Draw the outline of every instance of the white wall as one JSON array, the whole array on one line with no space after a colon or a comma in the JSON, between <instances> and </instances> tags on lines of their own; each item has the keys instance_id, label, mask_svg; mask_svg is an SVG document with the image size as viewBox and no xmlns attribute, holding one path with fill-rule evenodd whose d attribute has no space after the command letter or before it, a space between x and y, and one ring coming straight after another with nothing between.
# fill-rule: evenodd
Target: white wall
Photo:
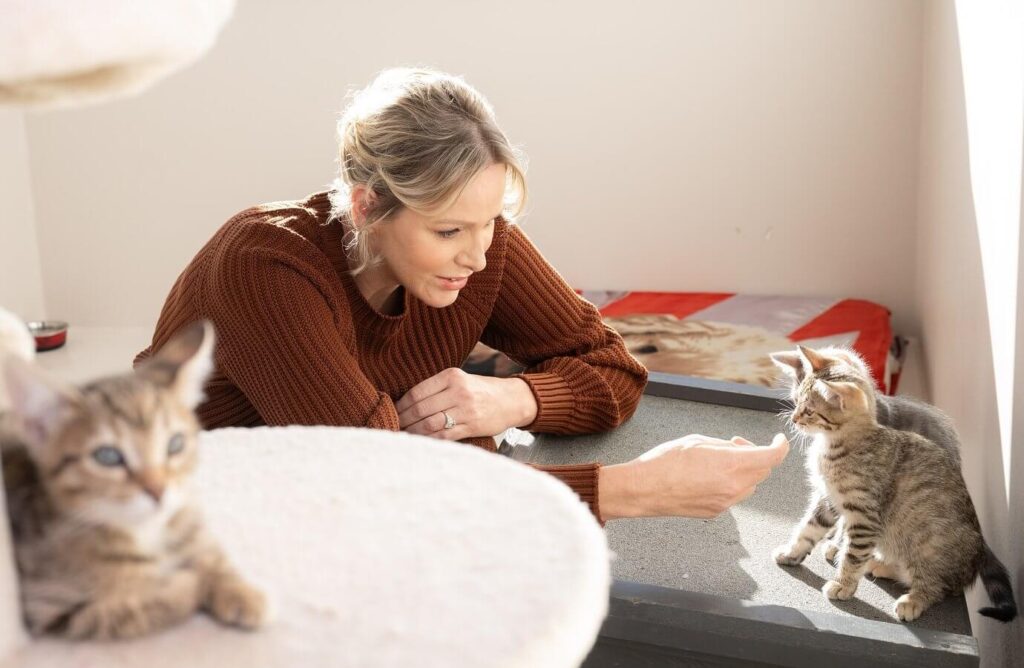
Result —
<instances>
[{"instance_id":1,"label":"white wall","mask_svg":"<svg viewBox=\"0 0 1024 668\"><path fill-rule=\"evenodd\" d=\"M252 203L303 196L331 180L334 169L334 119L348 85L365 85L380 67L421 62L463 74L490 98L508 135L531 156L532 205L524 226L563 274L578 287L834 294L870 298L892 307L898 328L914 334L918 325L912 286L920 62L919 1L793 0L783 3L668 1L634 4L527 0L514 6L463 2L370 4L327 1L291 3L242 1L219 44L205 60L137 99L81 110L34 116L28 122L48 307L54 315L85 323L151 325L171 283L200 245L230 214Z\"/></svg>"},{"instance_id":2,"label":"white wall","mask_svg":"<svg viewBox=\"0 0 1024 668\"><path fill-rule=\"evenodd\" d=\"M1020 537L1024 535L1024 409L1019 398L1024 389L1024 337L1020 333L1021 304L1019 252L1021 155L1022 93L1021 24L997 13L1008 7L988 3L957 3L946 0L926 4L924 15L924 59L919 196L918 294L921 310L926 373L931 385L931 399L955 419L964 441L964 472L989 543L1010 569L1019 598L1024 582L1024 556ZM1024 640L1019 621L1009 627L973 614L972 619L985 666L1009 666L1013 656L1024 656ZM976 588L968 599L973 609L987 603L982 588ZM1010 97L998 105L986 98L986 90L1001 90ZM987 163L1004 166L1003 173L980 179ZM958 33L957 4L969 30ZM1004 179L1008 176L1017 180L1015 191ZM988 137L977 131L987 128L997 132ZM1012 26L1009 40L1001 27Z\"/></svg>"},{"instance_id":3,"label":"white wall","mask_svg":"<svg viewBox=\"0 0 1024 668\"><path fill-rule=\"evenodd\" d=\"M36 230L24 119L22 113L9 110L0 110L0 199L4 208L0 221L0 305L27 320L40 319L45 316L43 290Z\"/></svg>"}]
</instances>

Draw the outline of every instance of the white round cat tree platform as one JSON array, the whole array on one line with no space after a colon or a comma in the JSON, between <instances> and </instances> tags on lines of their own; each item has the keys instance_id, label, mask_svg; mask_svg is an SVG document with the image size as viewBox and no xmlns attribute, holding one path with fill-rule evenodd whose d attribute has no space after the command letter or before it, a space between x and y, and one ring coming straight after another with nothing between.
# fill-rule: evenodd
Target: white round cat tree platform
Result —
<instances>
[{"instance_id":1,"label":"white round cat tree platform","mask_svg":"<svg viewBox=\"0 0 1024 668\"><path fill-rule=\"evenodd\" d=\"M275 612L270 626L251 634L222 627L203 614L181 626L135 642L79 643L19 637L7 531L4 526L0 570L0 658L0 665L20 668L85 666L158 668L184 666L517 666L530 667L579 665L592 647L607 609L610 580L608 544L600 527L577 496L554 478L507 459L474 448L401 433L344 428L290 427L222 430L203 433L199 489L207 521L241 571L269 593Z\"/></svg>"}]
</instances>

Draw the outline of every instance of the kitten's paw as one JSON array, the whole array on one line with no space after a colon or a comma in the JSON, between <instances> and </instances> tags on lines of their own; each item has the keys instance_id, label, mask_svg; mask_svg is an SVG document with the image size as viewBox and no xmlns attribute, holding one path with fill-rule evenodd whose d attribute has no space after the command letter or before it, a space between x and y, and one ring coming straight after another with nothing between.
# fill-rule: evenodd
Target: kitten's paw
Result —
<instances>
[{"instance_id":1,"label":"kitten's paw","mask_svg":"<svg viewBox=\"0 0 1024 668\"><path fill-rule=\"evenodd\" d=\"M146 634L150 629L144 617L132 606L123 606L100 603L94 603L84 607L69 618L66 628L65 635L69 638L77 640L94 640L105 641L135 638Z\"/></svg>"},{"instance_id":2,"label":"kitten's paw","mask_svg":"<svg viewBox=\"0 0 1024 668\"><path fill-rule=\"evenodd\" d=\"M837 556L840 549L840 545L835 542L829 542L826 547L824 554L826 560L835 565L835 561Z\"/></svg>"},{"instance_id":3,"label":"kitten's paw","mask_svg":"<svg viewBox=\"0 0 1024 668\"><path fill-rule=\"evenodd\" d=\"M895 615L900 621L907 622L918 619L928 606L919 599L914 597L910 594L904 594L897 599L894 609Z\"/></svg>"},{"instance_id":4,"label":"kitten's paw","mask_svg":"<svg viewBox=\"0 0 1024 668\"><path fill-rule=\"evenodd\" d=\"M857 583L845 586L839 582L834 580L828 582L823 586L822 591L828 599L846 600L852 597L857 588Z\"/></svg>"},{"instance_id":5,"label":"kitten's paw","mask_svg":"<svg viewBox=\"0 0 1024 668\"><path fill-rule=\"evenodd\" d=\"M210 598L209 609L212 615L219 621L226 624L246 629L255 629L264 625L268 620L269 612L267 600L263 593L238 578L229 578L215 585Z\"/></svg>"},{"instance_id":6,"label":"kitten's paw","mask_svg":"<svg viewBox=\"0 0 1024 668\"><path fill-rule=\"evenodd\" d=\"M806 551L800 551L791 545L784 545L773 550L772 555L777 564L788 566L795 566L801 564L807 555Z\"/></svg>"},{"instance_id":7,"label":"kitten's paw","mask_svg":"<svg viewBox=\"0 0 1024 668\"><path fill-rule=\"evenodd\" d=\"M898 578L898 573L892 566L876 559L872 559L867 566L867 572L874 578L883 578L897 580Z\"/></svg>"}]
</instances>

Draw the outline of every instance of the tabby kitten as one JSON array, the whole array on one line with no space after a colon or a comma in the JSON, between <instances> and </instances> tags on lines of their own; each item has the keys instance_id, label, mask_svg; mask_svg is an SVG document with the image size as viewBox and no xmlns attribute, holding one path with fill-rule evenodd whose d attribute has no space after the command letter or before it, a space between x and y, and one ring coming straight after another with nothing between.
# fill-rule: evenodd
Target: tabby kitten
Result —
<instances>
[{"instance_id":1,"label":"tabby kitten","mask_svg":"<svg viewBox=\"0 0 1024 668\"><path fill-rule=\"evenodd\" d=\"M237 574L205 529L190 486L197 463L197 421L192 411L200 400L203 381L211 365L213 330L208 323L195 323L163 347L145 366L130 374L99 380L77 390L52 381L29 363L12 357L4 368L16 428L0 430L3 470L26 624L33 634L52 633L76 639L119 639L139 636L182 622L200 608L225 624L250 629L262 625L266 614L265 598Z\"/></svg>"},{"instance_id":2,"label":"tabby kitten","mask_svg":"<svg viewBox=\"0 0 1024 668\"><path fill-rule=\"evenodd\" d=\"M896 579L910 589L896 600L895 615L904 622L918 618L929 606L972 585L979 574L993 605L978 612L1005 622L1015 618L1017 611L1007 571L986 544L954 451L918 434L879 425L877 418L877 398L865 364L850 351L834 350L818 352L800 345L797 352L774 353L771 358L791 377L794 408L790 417L799 431L814 437L806 459L813 485L811 504L791 543L774 550L773 557L782 565L798 565L841 518L841 540L831 551L838 551L838 576L822 588L828 598L849 599L865 573Z\"/></svg>"}]
</instances>

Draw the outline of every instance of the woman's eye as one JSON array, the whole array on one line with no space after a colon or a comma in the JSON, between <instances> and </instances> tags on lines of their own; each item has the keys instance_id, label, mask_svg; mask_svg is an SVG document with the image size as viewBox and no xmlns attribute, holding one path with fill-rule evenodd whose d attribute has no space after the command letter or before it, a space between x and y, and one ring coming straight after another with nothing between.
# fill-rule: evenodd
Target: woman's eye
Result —
<instances>
[{"instance_id":1,"label":"woman's eye","mask_svg":"<svg viewBox=\"0 0 1024 668\"><path fill-rule=\"evenodd\" d=\"M125 462L123 454L118 448L108 445L104 445L93 450L92 455L93 459L102 466L110 467L123 466Z\"/></svg>"},{"instance_id":2,"label":"woman's eye","mask_svg":"<svg viewBox=\"0 0 1024 668\"><path fill-rule=\"evenodd\" d=\"M456 227L455 229L445 230L438 230L437 233L439 236L446 239L454 237L460 230Z\"/></svg>"},{"instance_id":3,"label":"woman's eye","mask_svg":"<svg viewBox=\"0 0 1024 668\"><path fill-rule=\"evenodd\" d=\"M168 455L174 455L183 451L185 447L185 436L181 433L176 433L169 440L167 448Z\"/></svg>"}]
</instances>

